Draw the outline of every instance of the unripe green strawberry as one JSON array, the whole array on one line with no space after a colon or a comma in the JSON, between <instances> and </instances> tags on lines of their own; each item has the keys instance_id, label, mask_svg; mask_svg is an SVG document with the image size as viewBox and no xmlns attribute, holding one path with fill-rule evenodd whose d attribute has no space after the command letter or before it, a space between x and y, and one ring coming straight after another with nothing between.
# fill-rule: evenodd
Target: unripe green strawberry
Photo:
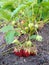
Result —
<instances>
[{"instance_id":1,"label":"unripe green strawberry","mask_svg":"<svg viewBox=\"0 0 49 65\"><path fill-rule=\"evenodd\" d=\"M43 36L37 35L36 38L37 41L42 41L43 38L41 37Z\"/></svg>"},{"instance_id":2,"label":"unripe green strawberry","mask_svg":"<svg viewBox=\"0 0 49 65\"><path fill-rule=\"evenodd\" d=\"M28 34L29 28L28 27L25 27L25 30Z\"/></svg>"},{"instance_id":3,"label":"unripe green strawberry","mask_svg":"<svg viewBox=\"0 0 49 65\"><path fill-rule=\"evenodd\" d=\"M29 23L28 26L30 28L31 28L35 25L33 23Z\"/></svg>"},{"instance_id":4,"label":"unripe green strawberry","mask_svg":"<svg viewBox=\"0 0 49 65\"><path fill-rule=\"evenodd\" d=\"M32 42L29 40L30 41L26 41L25 44L26 47L31 47L32 46Z\"/></svg>"},{"instance_id":5,"label":"unripe green strawberry","mask_svg":"<svg viewBox=\"0 0 49 65\"><path fill-rule=\"evenodd\" d=\"M15 25L15 21L12 21L12 25Z\"/></svg>"},{"instance_id":6,"label":"unripe green strawberry","mask_svg":"<svg viewBox=\"0 0 49 65\"><path fill-rule=\"evenodd\" d=\"M30 32L31 32L35 30L34 24L33 23L29 23L28 25ZM32 33L30 33L30 34L31 34Z\"/></svg>"},{"instance_id":7,"label":"unripe green strawberry","mask_svg":"<svg viewBox=\"0 0 49 65\"><path fill-rule=\"evenodd\" d=\"M14 54L21 57L22 55L23 50L22 49L18 49L14 48Z\"/></svg>"},{"instance_id":8,"label":"unripe green strawberry","mask_svg":"<svg viewBox=\"0 0 49 65\"><path fill-rule=\"evenodd\" d=\"M35 24L35 28L39 29L38 28L38 24Z\"/></svg>"}]
</instances>

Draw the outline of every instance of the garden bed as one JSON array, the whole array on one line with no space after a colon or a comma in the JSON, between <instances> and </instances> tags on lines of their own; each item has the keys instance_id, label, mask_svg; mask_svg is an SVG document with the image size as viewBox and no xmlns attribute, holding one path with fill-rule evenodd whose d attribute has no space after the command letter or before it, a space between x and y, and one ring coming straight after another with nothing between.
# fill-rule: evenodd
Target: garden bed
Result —
<instances>
[{"instance_id":1,"label":"garden bed","mask_svg":"<svg viewBox=\"0 0 49 65\"><path fill-rule=\"evenodd\" d=\"M42 28L40 32L39 30L39 34L43 36L43 41L42 42L32 41L35 45L36 44L38 51L37 55L33 56L25 57L20 57L16 56L12 53L6 54L4 56L1 54L1 50L2 50L4 49L0 49L0 65L49 65L49 24L46 24L43 29ZM0 34L0 38L2 36L2 34ZM2 40L3 38L4 37L1 38ZM6 47L5 51L7 49ZM21 40L24 38L20 39ZM3 40L1 41L4 42ZM2 44L1 42L0 45Z\"/></svg>"}]
</instances>

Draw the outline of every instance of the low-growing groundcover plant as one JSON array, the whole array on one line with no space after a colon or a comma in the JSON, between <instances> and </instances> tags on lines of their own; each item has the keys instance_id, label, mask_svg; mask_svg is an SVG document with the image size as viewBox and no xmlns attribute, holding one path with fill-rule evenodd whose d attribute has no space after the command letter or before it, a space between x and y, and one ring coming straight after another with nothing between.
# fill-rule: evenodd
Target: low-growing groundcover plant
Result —
<instances>
[{"instance_id":1,"label":"low-growing groundcover plant","mask_svg":"<svg viewBox=\"0 0 49 65\"><path fill-rule=\"evenodd\" d=\"M5 26L1 27L0 31L4 33L5 35L5 40L7 45L14 44L15 44L14 53L19 56L26 56L26 57L30 55L36 55L37 54L37 50L33 43L32 44L31 39L39 41L43 41L41 40L43 39L41 35L38 34L38 30L41 30L47 22L48 24L49 22L48 23L49 17L49 0L12 0L4 1L6 0L1 0L0 3L0 19L2 22L1 21L0 25L4 25ZM21 41L23 42L21 42L17 39L14 38L18 36L18 39L23 33L23 35L27 34L28 35L28 39L27 37L25 42Z\"/></svg>"}]
</instances>

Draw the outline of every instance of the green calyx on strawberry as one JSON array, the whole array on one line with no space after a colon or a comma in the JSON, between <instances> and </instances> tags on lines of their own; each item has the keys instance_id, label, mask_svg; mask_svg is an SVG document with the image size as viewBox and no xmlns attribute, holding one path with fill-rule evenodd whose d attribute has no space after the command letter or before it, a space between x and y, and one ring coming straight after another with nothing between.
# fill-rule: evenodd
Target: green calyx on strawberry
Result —
<instances>
[{"instance_id":1,"label":"green calyx on strawberry","mask_svg":"<svg viewBox=\"0 0 49 65\"><path fill-rule=\"evenodd\" d=\"M26 41L25 44L26 47L31 47L32 46L32 42L29 40L30 41Z\"/></svg>"},{"instance_id":2,"label":"green calyx on strawberry","mask_svg":"<svg viewBox=\"0 0 49 65\"><path fill-rule=\"evenodd\" d=\"M35 56L33 55L37 55L37 49L34 45L34 47L31 47L30 50L30 55Z\"/></svg>"}]
</instances>

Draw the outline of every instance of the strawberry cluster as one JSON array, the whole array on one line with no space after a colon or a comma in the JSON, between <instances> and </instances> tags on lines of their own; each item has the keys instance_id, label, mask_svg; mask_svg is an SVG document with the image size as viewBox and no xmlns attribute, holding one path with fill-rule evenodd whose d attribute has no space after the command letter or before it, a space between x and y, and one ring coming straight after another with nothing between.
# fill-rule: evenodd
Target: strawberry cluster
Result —
<instances>
[{"instance_id":1,"label":"strawberry cluster","mask_svg":"<svg viewBox=\"0 0 49 65\"><path fill-rule=\"evenodd\" d=\"M26 49L18 49L14 48L14 54L20 57L23 57L21 56L26 57L27 57L31 55L33 56L37 54L37 50L30 48L31 49L24 48Z\"/></svg>"},{"instance_id":2,"label":"strawberry cluster","mask_svg":"<svg viewBox=\"0 0 49 65\"><path fill-rule=\"evenodd\" d=\"M20 57L23 57L21 56L26 57L27 57L31 55L33 56L37 54L37 48L34 46L32 46L32 42L30 41L26 41L25 44L24 44L20 46L15 47L14 50L14 54Z\"/></svg>"}]
</instances>

